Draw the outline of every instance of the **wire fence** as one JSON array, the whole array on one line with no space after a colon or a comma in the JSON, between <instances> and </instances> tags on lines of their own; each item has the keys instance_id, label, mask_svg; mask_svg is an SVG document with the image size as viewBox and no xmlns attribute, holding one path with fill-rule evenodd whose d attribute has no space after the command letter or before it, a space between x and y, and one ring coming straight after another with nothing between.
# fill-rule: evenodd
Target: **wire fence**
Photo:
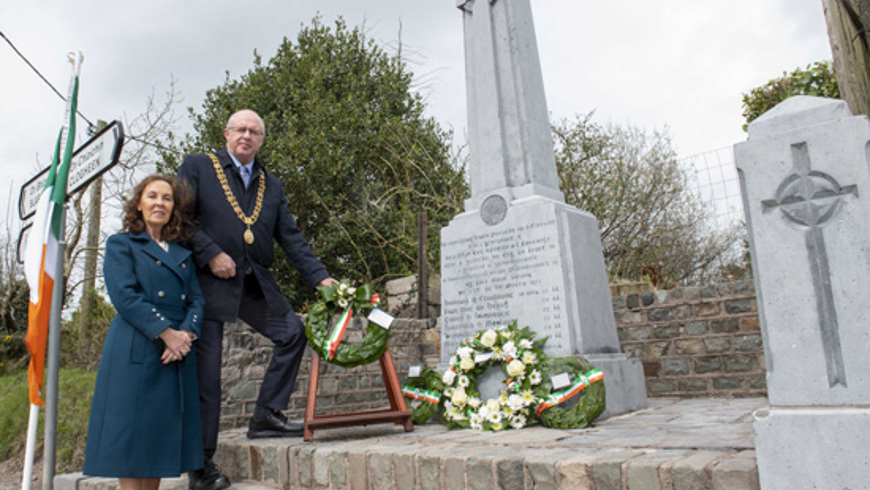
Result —
<instances>
[{"instance_id":1,"label":"wire fence","mask_svg":"<svg viewBox=\"0 0 870 490\"><path fill-rule=\"evenodd\" d=\"M688 172L693 190L700 200L706 204L709 210L709 220L707 224L711 229L721 232L735 229L745 237L744 212L739 180L732 147L725 147L679 159L681 164ZM735 264L741 263L744 252L744 240L737 240L728 251L718 258L716 265L720 267L730 263Z\"/></svg>"},{"instance_id":2,"label":"wire fence","mask_svg":"<svg viewBox=\"0 0 870 490\"><path fill-rule=\"evenodd\" d=\"M735 223L743 220L743 207L738 177L732 147L727 147L687 157L681 159L681 163L690 170L695 192L701 200L709 205L716 226L730 226Z\"/></svg>"}]
</instances>

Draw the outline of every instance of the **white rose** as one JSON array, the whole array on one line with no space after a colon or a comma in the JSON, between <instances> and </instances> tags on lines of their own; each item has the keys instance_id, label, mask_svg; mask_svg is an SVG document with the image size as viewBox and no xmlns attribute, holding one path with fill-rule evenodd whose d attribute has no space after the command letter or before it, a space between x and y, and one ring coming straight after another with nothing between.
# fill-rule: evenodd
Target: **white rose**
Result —
<instances>
[{"instance_id":1,"label":"white rose","mask_svg":"<svg viewBox=\"0 0 870 490\"><path fill-rule=\"evenodd\" d=\"M507 371L510 377L514 377L518 376L525 371L525 364L519 360L515 359L508 364Z\"/></svg>"},{"instance_id":2,"label":"white rose","mask_svg":"<svg viewBox=\"0 0 870 490\"><path fill-rule=\"evenodd\" d=\"M462 358L459 365L461 370L465 371L469 371L473 369L475 366L475 361L469 358Z\"/></svg>"},{"instance_id":3,"label":"white rose","mask_svg":"<svg viewBox=\"0 0 870 490\"><path fill-rule=\"evenodd\" d=\"M464 406L467 401L467 396L465 390L460 389L455 391L452 397L452 401L455 406L460 407Z\"/></svg>"},{"instance_id":4,"label":"white rose","mask_svg":"<svg viewBox=\"0 0 870 490\"><path fill-rule=\"evenodd\" d=\"M515 394L509 396L508 402L508 406L515 411L522 409L524 405L524 401L522 396Z\"/></svg>"},{"instance_id":5,"label":"white rose","mask_svg":"<svg viewBox=\"0 0 870 490\"><path fill-rule=\"evenodd\" d=\"M464 346L457 349L457 353L459 357L463 359L467 358L471 358L471 357L473 353L474 352L472 348L467 346Z\"/></svg>"},{"instance_id":6,"label":"white rose","mask_svg":"<svg viewBox=\"0 0 870 490\"><path fill-rule=\"evenodd\" d=\"M480 405L481 404L481 400L480 399L475 397L472 397L468 399L468 404L471 408L476 410Z\"/></svg>"},{"instance_id":7,"label":"white rose","mask_svg":"<svg viewBox=\"0 0 870 490\"><path fill-rule=\"evenodd\" d=\"M447 385L452 385L455 379L456 375L456 374L453 370L449 369L444 372L444 373L442 377L442 381Z\"/></svg>"},{"instance_id":8,"label":"white rose","mask_svg":"<svg viewBox=\"0 0 870 490\"><path fill-rule=\"evenodd\" d=\"M481 343L486 347L492 347L495 343L497 339L497 335L494 330L490 329L485 332L481 337Z\"/></svg>"}]
</instances>

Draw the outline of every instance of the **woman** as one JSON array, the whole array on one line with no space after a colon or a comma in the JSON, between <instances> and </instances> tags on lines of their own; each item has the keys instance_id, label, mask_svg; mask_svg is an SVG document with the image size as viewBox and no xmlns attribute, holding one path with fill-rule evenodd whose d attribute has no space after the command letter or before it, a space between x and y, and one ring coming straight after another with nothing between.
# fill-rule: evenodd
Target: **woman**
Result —
<instances>
[{"instance_id":1,"label":"woman","mask_svg":"<svg viewBox=\"0 0 870 490\"><path fill-rule=\"evenodd\" d=\"M182 213L189 198L179 182L170 176L155 174L146 178L136 186L124 209L123 232L108 237L104 262L104 278L109 295L117 314L109 328L101 357L91 411L83 473L94 476L119 477L121 489L157 490L162 477L172 477L203 467L203 456L194 343L199 332L204 304L190 251L177 244L192 236L192 224Z\"/></svg>"}]
</instances>

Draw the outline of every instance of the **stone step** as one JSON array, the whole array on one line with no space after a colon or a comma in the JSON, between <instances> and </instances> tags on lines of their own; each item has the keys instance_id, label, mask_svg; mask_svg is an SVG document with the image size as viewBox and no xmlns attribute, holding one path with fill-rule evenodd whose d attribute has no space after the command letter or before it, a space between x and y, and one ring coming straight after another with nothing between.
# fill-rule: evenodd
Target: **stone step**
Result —
<instances>
[{"instance_id":1,"label":"stone step","mask_svg":"<svg viewBox=\"0 0 870 490\"><path fill-rule=\"evenodd\" d=\"M233 483L232 489L427 490L494 489L515 490L567 489L576 490L759 490L751 412L767 405L766 399L711 399L651 399L647 409L599 421L584 429L564 430L536 426L496 433L467 430L448 430L438 424L424 424L407 433L400 426L386 424L315 431L312 442L296 438L247 440L244 428L221 432L216 462ZM58 479L72 475L60 475L54 484L59 490L116 488L116 480L87 479L70 486L58 486ZM161 489L186 489L186 479L164 480Z\"/></svg>"},{"instance_id":2,"label":"stone step","mask_svg":"<svg viewBox=\"0 0 870 490\"><path fill-rule=\"evenodd\" d=\"M119 490L118 478L108 478L86 477L79 473L57 475L54 481L54 490ZM161 480L160 490L188 490L188 481L185 475L180 478L169 478ZM232 484L232 488L236 490L275 490L276 487L264 485L258 482L244 481L237 481Z\"/></svg>"}]
</instances>

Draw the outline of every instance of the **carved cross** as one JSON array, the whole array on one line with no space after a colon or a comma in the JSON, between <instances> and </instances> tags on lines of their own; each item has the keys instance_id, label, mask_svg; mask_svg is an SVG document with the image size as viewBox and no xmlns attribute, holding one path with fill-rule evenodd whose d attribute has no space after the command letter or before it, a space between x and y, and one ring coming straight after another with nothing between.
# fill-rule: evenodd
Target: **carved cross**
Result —
<instances>
[{"instance_id":1,"label":"carved cross","mask_svg":"<svg viewBox=\"0 0 870 490\"><path fill-rule=\"evenodd\" d=\"M762 201L763 213L778 208L786 220L805 230L805 241L808 252L827 370L829 386L841 385L846 387L846 377L828 258L822 228L845 204L844 196L852 195L858 197L857 185L841 186L832 176L812 169L806 142L793 144L791 148L794 168L778 187L775 198Z\"/></svg>"}]
</instances>

